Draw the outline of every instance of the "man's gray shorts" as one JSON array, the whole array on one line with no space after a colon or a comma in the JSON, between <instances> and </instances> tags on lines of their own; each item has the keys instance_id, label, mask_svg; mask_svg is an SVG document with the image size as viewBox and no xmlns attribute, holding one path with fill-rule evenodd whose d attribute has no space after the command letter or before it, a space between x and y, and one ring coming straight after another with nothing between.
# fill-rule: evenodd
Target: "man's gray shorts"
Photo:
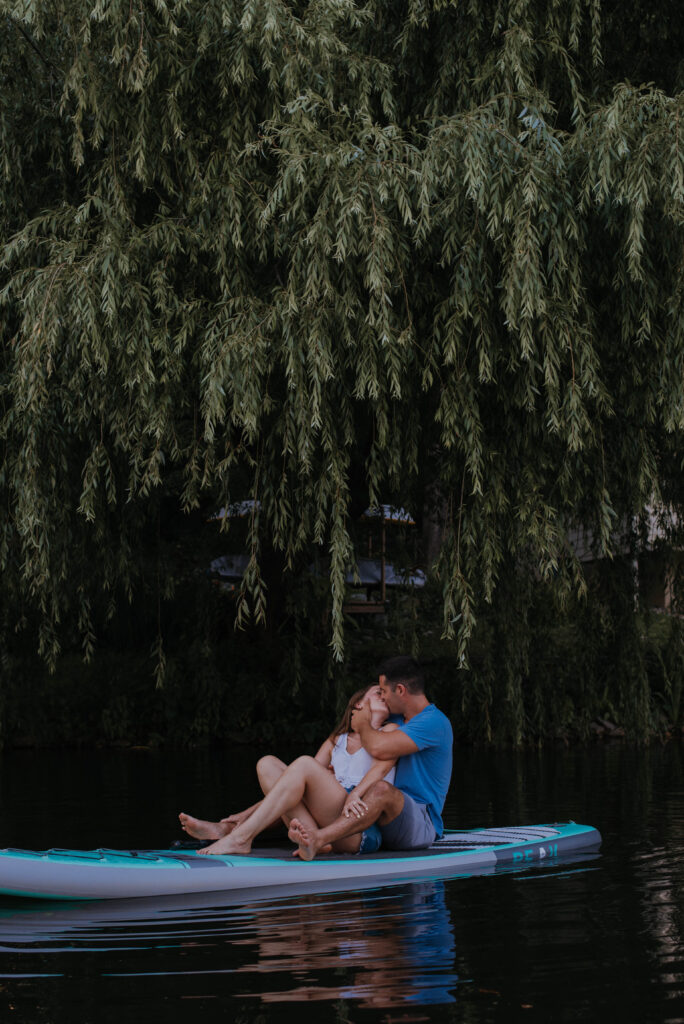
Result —
<instances>
[{"instance_id":1,"label":"man's gray shorts","mask_svg":"<svg viewBox=\"0 0 684 1024\"><path fill-rule=\"evenodd\" d=\"M404 792L404 805L400 814L386 825L379 825L382 836L382 849L402 850L419 849L428 847L436 840L436 831L429 815L426 805L419 804Z\"/></svg>"}]
</instances>

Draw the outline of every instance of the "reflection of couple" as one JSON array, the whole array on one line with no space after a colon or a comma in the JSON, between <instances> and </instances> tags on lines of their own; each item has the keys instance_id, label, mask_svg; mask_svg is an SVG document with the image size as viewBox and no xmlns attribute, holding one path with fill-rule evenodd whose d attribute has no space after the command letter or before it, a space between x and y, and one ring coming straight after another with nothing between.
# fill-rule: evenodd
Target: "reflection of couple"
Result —
<instances>
[{"instance_id":1,"label":"reflection of couple","mask_svg":"<svg viewBox=\"0 0 684 1024\"><path fill-rule=\"evenodd\" d=\"M300 757L289 766L271 756L261 759L257 768L265 799L251 807L220 822L204 822L181 813L181 825L191 836L215 841L201 852L212 854L247 854L256 835L282 816L288 825L288 836L297 845L300 857L309 860L330 847L337 852L372 852L382 844L383 848L401 850L425 848L443 833L441 814L450 780L452 732L448 718L426 699L422 669L411 657L401 656L387 660L380 668L378 685L353 697L341 724L314 757ZM385 778L396 764L394 783ZM399 718L398 722L383 724L390 714Z\"/></svg>"},{"instance_id":2,"label":"reflection of couple","mask_svg":"<svg viewBox=\"0 0 684 1024\"><path fill-rule=\"evenodd\" d=\"M375 889L365 894L348 893L334 896L305 895L288 904L286 912L280 902L256 905L249 919L248 934L238 940L244 960L235 970L235 976L260 975L239 994L255 996L265 1004L311 1001L355 1000L360 1008L385 1008L455 1002L453 991L459 983L455 962L454 932L446 902L444 882L432 880L385 889L381 898Z\"/></svg>"}]
</instances>

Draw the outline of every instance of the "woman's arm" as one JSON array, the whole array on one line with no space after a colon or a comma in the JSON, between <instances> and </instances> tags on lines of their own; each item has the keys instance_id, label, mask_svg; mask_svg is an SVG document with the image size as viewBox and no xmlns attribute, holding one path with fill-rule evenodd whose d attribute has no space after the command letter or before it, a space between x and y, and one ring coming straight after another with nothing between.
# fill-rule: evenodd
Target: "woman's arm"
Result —
<instances>
[{"instance_id":1,"label":"woman's arm","mask_svg":"<svg viewBox=\"0 0 684 1024\"><path fill-rule=\"evenodd\" d=\"M345 801L342 812L347 817L353 814L357 817L361 817L367 808L363 800L363 796L374 783L383 779L395 764L394 760L374 761L374 762L357 786L349 793Z\"/></svg>"},{"instance_id":2,"label":"woman's arm","mask_svg":"<svg viewBox=\"0 0 684 1024\"><path fill-rule=\"evenodd\" d=\"M384 760L386 761L375 761L361 780L348 795L348 799L355 798L361 798L375 782L384 778L396 763L396 761Z\"/></svg>"},{"instance_id":3,"label":"woman's arm","mask_svg":"<svg viewBox=\"0 0 684 1024\"><path fill-rule=\"evenodd\" d=\"M332 740L329 738L324 741L315 756L315 760L327 768L331 767L332 754L334 749Z\"/></svg>"},{"instance_id":4,"label":"woman's arm","mask_svg":"<svg viewBox=\"0 0 684 1024\"><path fill-rule=\"evenodd\" d=\"M372 765L359 783L348 795L342 812L348 817L351 813L356 813L354 809L356 801L360 801L362 810L366 808L362 800L363 796L374 783L383 779L396 764L397 759L374 760ZM392 732L399 728L396 723L389 723L381 728L380 732Z\"/></svg>"},{"instance_id":5,"label":"woman's arm","mask_svg":"<svg viewBox=\"0 0 684 1024\"><path fill-rule=\"evenodd\" d=\"M260 806L263 801L258 801L258 802L243 810L230 815L220 820L220 823L225 824L235 824L236 826L240 824L244 821Z\"/></svg>"}]
</instances>

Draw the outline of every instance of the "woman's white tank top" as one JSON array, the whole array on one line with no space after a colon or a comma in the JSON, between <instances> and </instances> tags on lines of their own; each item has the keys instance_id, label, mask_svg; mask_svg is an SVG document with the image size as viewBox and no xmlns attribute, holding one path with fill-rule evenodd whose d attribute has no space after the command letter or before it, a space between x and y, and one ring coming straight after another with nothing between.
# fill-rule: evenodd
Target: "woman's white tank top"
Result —
<instances>
[{"instance_id":1,"label":"woman's white tank top","mask_svg":"<svg viewBox=\"0 0 684 1024\"><path fill-rule=\"evenodd\" d=\"M331 759L331 763L335 776L342 786L348 789L356 786L361 781L372 765L373 759L366 749L361 746L353 755L347 752L347 741L348 733L343 733L338 738L334 746ZM383 779L391 784L395 776L396 766L393 766Z\"/></svg>"}]
</instances>

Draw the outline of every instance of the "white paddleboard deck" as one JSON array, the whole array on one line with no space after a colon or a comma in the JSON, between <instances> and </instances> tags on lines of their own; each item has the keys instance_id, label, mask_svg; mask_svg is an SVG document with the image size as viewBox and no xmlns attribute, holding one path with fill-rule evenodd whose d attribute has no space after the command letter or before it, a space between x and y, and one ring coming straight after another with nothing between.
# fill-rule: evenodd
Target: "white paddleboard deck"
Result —
<instances>
[{"instance_id":1,"label":"white paddleboard deck","mask_svg":"<svg viewBox=\"0 0 684 1024\"><path fill-rule=\"evenodd\" d=\"M40 852L12 849L0 850L0 895L64 900L121 899L207 892L230 892L306 884L347 886L356 879L362 883L445 876L457 873L477 872L504 863L523 865L552 859L565 854L598 848L602 837L593 827L570 823L448 832L429 849L406 852L381 851L367 855L326 854L307 862L292 856L292 848L254 849L250 855L202 855L193 849L141 850L100 850L82 851L53 849Z\"/></svg>"}]
</instances>

